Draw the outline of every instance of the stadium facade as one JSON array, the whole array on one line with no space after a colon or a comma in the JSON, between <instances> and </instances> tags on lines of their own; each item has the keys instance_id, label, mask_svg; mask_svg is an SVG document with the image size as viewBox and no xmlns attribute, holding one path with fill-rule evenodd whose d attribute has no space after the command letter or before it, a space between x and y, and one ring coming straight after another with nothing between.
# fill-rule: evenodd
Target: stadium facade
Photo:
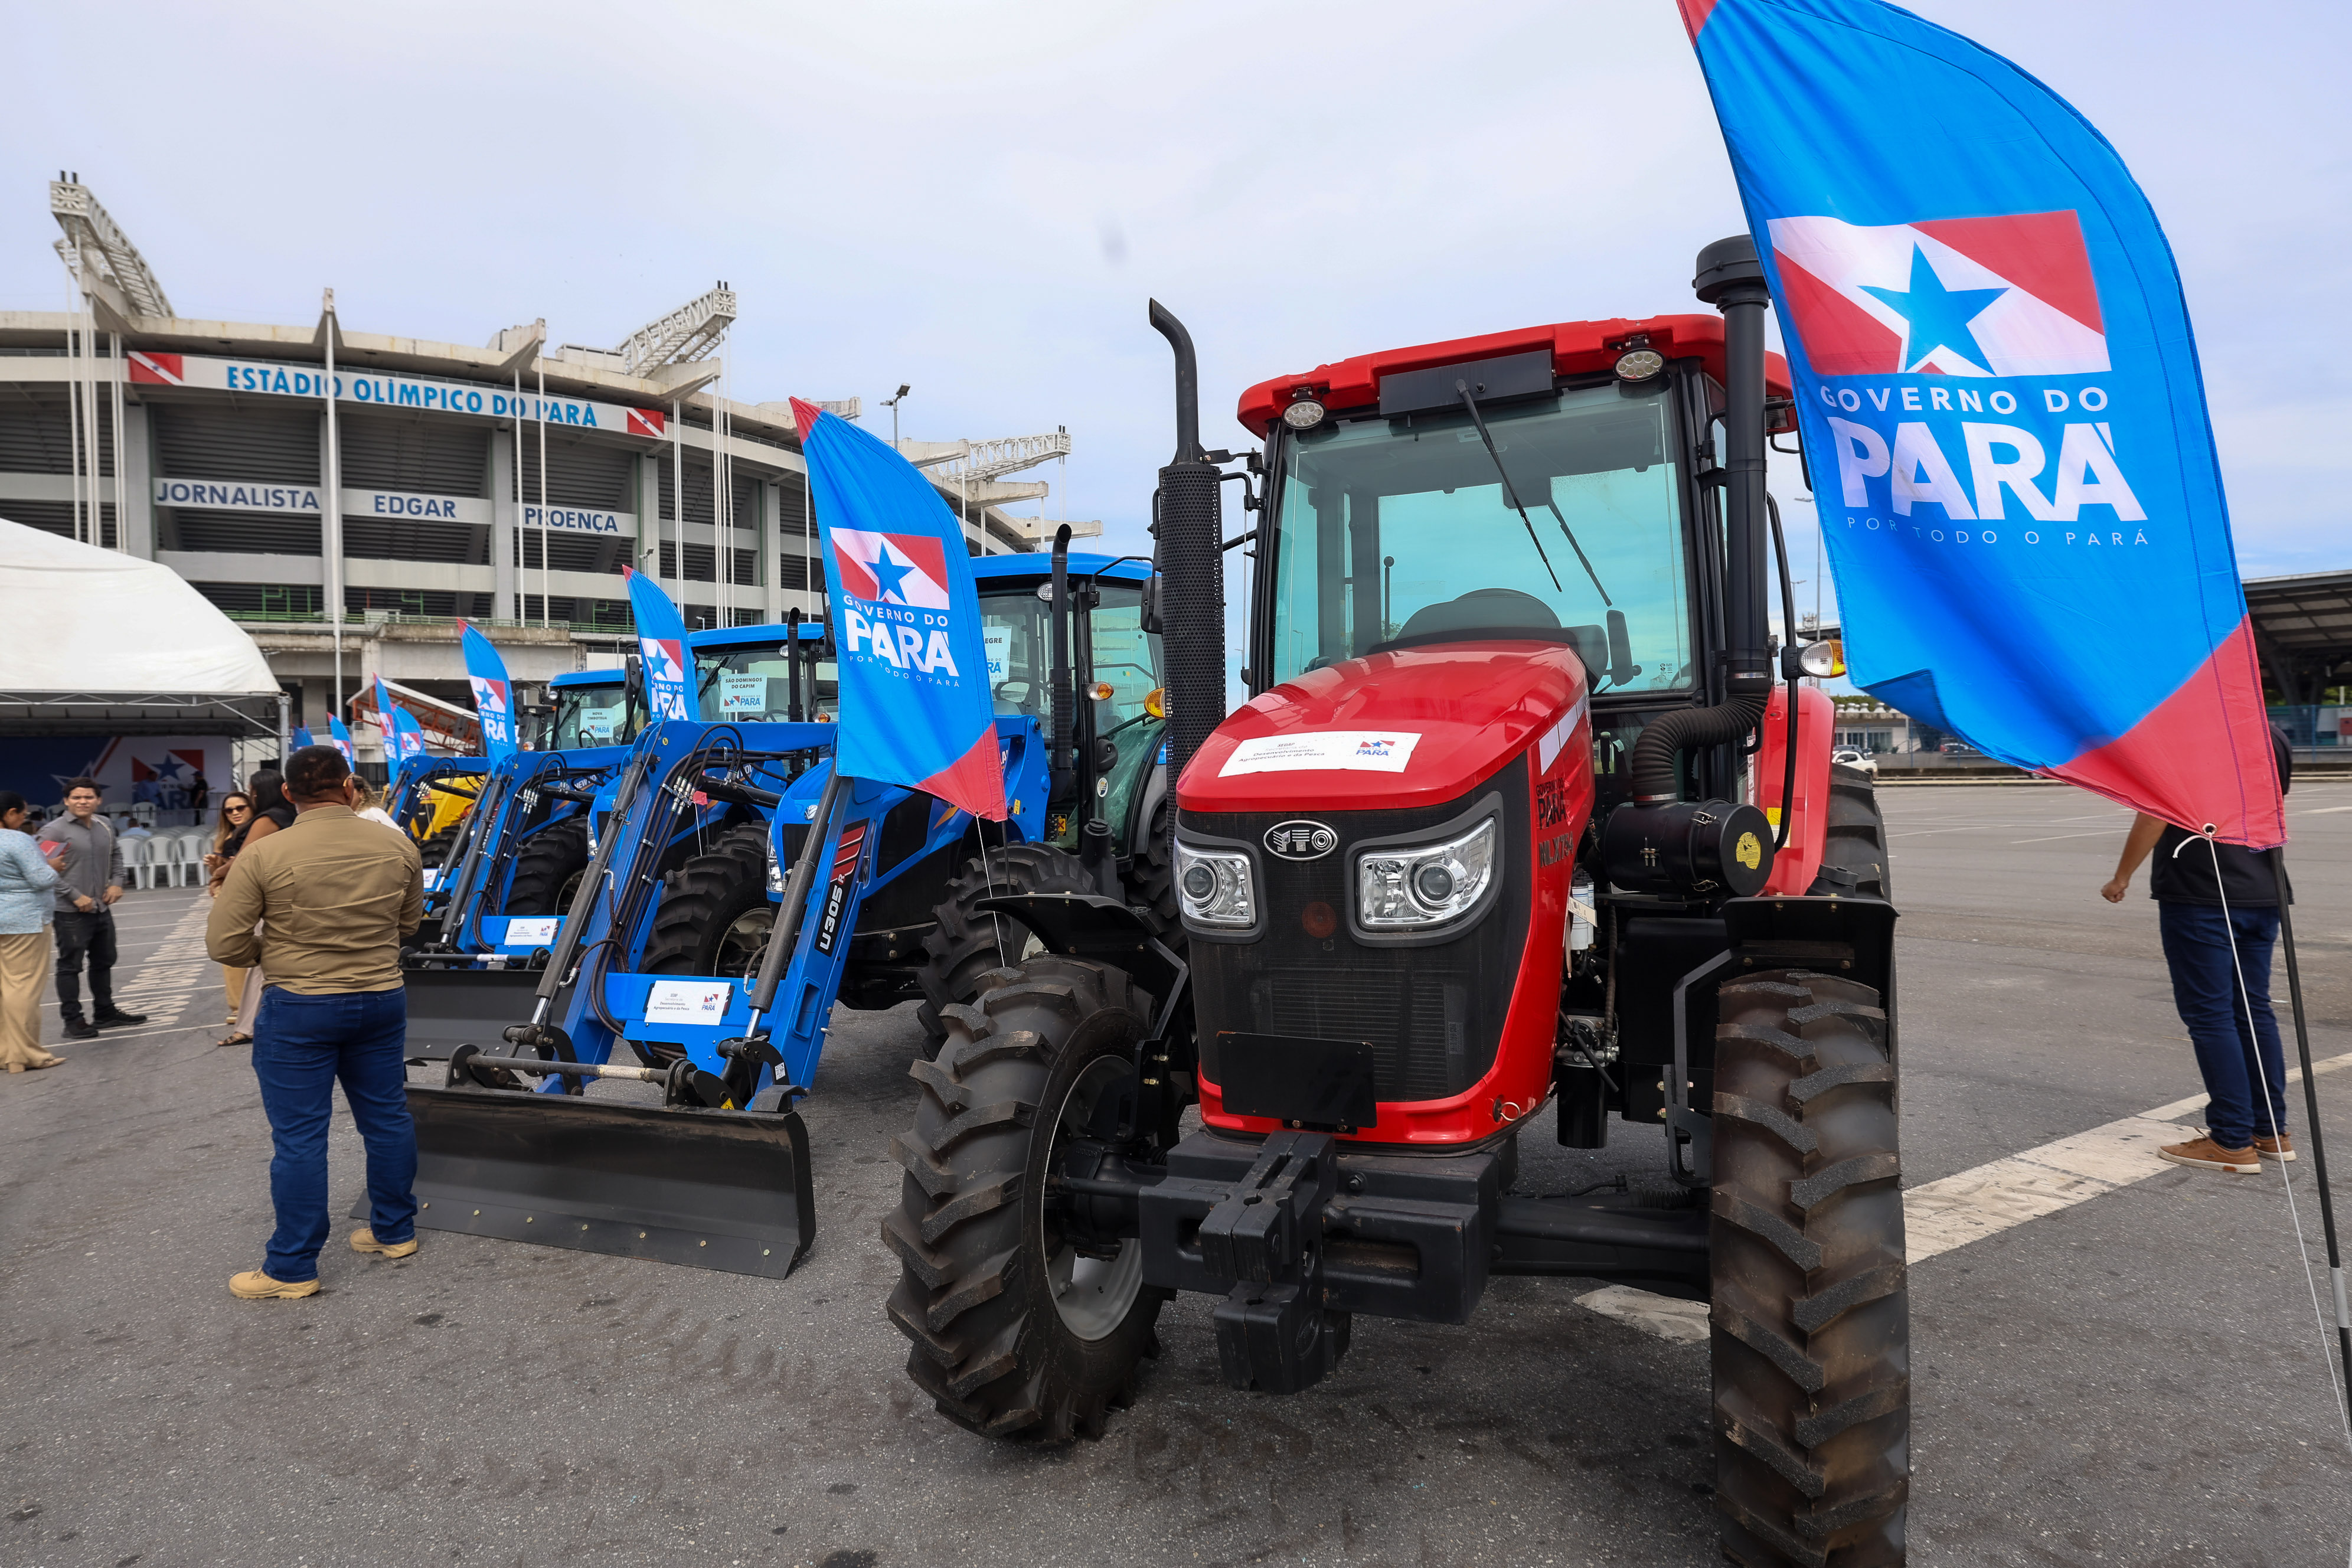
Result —
<instances>
[{"instance_id":1,"label":"stadium facade","mask_svg":"<svg viewBox=\"0 0 2352 1568\"><path fill-rule=\"evenodd\" d=\"M256 637L292 699L294 722L317 724L379 672L412 692L466 706L453 622L466 616L491 631L520 682L612 661L633 630L620 568L653 574L685 610L689 626L777 621L793 608L822 615L823 587L797 433L787 402L734 403L714 390L736 297L724 285L644 329L616 351L547 344L543 323L499 331L481 348L344 328L328 295L316 322L288 327L190 319L175 314L144 262L78 181L61 179L49 192L65 238L57 244L87 308L79 311L0 311L0 518L163 563ZM1003 510L1048 489L1004 477L1068 452L1066 434L994 442L906 443L964 525L974 554L1035 548L1040 524ZM103 606L93 606L92 635L103 637ZM856 401L828 405L855 418Z\"/></svg>"}]
</instances>

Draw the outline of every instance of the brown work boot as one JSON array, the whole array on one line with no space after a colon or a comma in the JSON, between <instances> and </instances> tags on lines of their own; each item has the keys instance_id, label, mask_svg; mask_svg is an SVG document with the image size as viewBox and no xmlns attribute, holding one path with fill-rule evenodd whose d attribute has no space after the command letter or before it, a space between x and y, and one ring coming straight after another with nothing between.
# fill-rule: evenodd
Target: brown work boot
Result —
<instances>
[{"instance_id":1,"label":"brown work boot","mask_svg":"<svg viewBox=\"0 0 2352 1568\"><path fill-rule=\"evenodd\" d=\"M2259 1160L2253 1146L2236 1150L2225 1149L2208 1135L2202 1135L2184 1142L2158 1147L2158 1157L2168 1162L2186 1166L2218 1170L2234 1173L2254 1173L2260 1171Z\"/></svg>"},{"instance_id":2,"label":"brown work boot","mask_svg":"<svg viewBox=\"0 0 2352 1568\"><path fill-rule=\"evenodd\" d=\"M2275 1138L2258 1135L2253 1138L2253 1147L2261 1157L2288 1163L2294 1162L2297 1158L2290 1134L2281 1133Z\"/></svg>"},{"instance_id":3,"label":"brown work boot","mask_svg":"<svg viewBox=\"0 0 2352 1568\"><path fill-rule=\"evenodd\" d=\"M299 1299L316 1294L320 1287L317 1279L298 1282L280 1281L268 1275L265 1271L258 1269L234 1274L229 1283L233 1294L243 1300Z\"/></svg>"},{"instance_id":4,"label":"brown work boot","mask_svg":"<svg viewBox=\"0 0 2352 1568\"><path fill-rule=\"evenodd\" d=\"M356 1252L379 1255L392 1258L400 1258L414 1255L419 1248L419 1240L413 1237L406 1241L392 1244L378 1243L370 1227L363 1226L352 1233L349 1245Z\"/></svg>"}]
</instances>

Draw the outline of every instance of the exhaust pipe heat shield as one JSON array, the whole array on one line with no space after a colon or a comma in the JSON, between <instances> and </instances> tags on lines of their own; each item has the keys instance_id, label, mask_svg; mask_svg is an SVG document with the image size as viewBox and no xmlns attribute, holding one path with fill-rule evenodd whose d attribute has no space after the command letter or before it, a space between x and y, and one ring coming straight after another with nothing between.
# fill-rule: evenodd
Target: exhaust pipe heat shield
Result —
<instances>
[{"instance_id":1,"label":"exhaust pipe heat shield","mask_svg":"<svg viewBox=\"0 0 2352 1568\"><path fill-rule=\"evenodd\" d=\"M407 1089L418 1147L418 1226L777 1279L784 1278L805 1254L814 1237L814 1206L806 1129L797 1111L713 1110L522 1091L412 1086ZM352 1217L366 1217L363 1197Z\"/></svg>"}]
</instances>

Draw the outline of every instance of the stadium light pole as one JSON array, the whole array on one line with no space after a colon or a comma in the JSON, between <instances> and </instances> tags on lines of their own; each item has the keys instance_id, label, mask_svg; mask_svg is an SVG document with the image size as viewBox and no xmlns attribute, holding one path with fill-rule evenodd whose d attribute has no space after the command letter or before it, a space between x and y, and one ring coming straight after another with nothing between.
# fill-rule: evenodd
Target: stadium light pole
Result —
<instances>
[{"instance_id":1,"label":"stadium light pole","mask_svg":"<svg viewBox=\"0 0 2352 1568\"><path fill-rule=\"evenodd\" d=\"M894 397L884 401L884 405L891 409L893 416L893 442L894 451L899 450L899 426L898 405L910 391L910 385L902 383Z\"/></svg>"},{"instance_id":2,"label":"stadium light pole","mask_svg":"<svg viewBox=\"0 0 2352 1568\"><path fill-rule=\"evenodd\" d=\"M321 310L325 319L324 354L327 453L324 476L325 538L322 542L328 553L329 612L332 630L334 656L334 715L341 717L343 700L343 574L341 514L340 498L340 443L336 391L335 346L339 330L332 288L325 289Z\"/></svg>"}]
</instances>

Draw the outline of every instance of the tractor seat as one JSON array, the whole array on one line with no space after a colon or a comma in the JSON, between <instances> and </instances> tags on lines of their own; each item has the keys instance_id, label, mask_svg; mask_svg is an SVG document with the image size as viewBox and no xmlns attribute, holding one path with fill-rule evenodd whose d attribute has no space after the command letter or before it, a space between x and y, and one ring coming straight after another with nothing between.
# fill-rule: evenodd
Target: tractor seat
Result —
<instances>
[{"instance_id":1,"label":"tractor seat","mask_svg":"<svg viewBox=\"0 0 2352 1568\"><path fill-rule=\"evenodd\" d=\"M1598 625L1562 627L1555 612L1540 598L1519 590L1497 587L1474 590L1454 599L1423 606L1412 615L1388 647L1409 646L1416 643L1472 638L1481 635L1533 637L1549 641L1566 641L1576 647L1589 670L1599 671L1608 668L1607 631Z\"/></svg>"}]
</instances>

